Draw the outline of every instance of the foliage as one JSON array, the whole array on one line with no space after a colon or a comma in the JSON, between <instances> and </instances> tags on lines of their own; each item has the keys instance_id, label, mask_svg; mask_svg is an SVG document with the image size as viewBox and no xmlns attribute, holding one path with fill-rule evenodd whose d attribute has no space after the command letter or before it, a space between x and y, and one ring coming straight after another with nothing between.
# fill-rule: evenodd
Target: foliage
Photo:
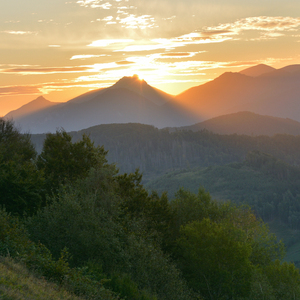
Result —
<instances>
[{"instance_id":1,"label":"foliage","mask_svg":"<svg viewBox=\"0 0 300 300\"><path fill-rule=\"evenodd\" d=\"M122 199L120 205L122 216L126 216L125 220L133 221L138 220L143 223L144 230L145 230L149 236L150 234L162 243L168 238L169 232L169 228L171 225L174 216L170 208L168 198L166 194L162 194L161 198L154 190L150 195L141 182L142 176L137 169L135 173L118 175L116 179L118 184L117 191Z\"/></svg>"},{"instance_id":2,"label":"foliage","mask_svg":"<svg viewBox=\"0 0 300 300\"><path fill-rule=\"evenodd\" d=\"M87 177L61 189L56 199L28 221L28 227L33 238L44 243L57 258L62 248L67 247L72 257L72 265L77 266L85 266L90 258L102 266L104 274L113 279L116 272L127 275L138 287L140 291L145 290L152 297L157 296L158 299L191 299L189 292L179 272L159 247L157 240L151 233L153 229L148 229L151 217L132 217L133 210L127 215L121 192L122 188L117 185L120 178L113 176L114 172L109 173L105 167L96 169L91 169ZM140 194L142 188L133 182L124 203L128 203L129 199L138 199L134 193ZM116 287L117 292L124 291L119 284L110 287ZM143 201L153 201L147 195ZM151 207L151 203L145 206ZM128 289L129 295L132 289ZM158 224L154 223L153 228Z\"/></svg>"},{"instance_id":3,"label":"foliage","mask_svg":"<svg viewBox=\"0 0 300 300\"><path fill-rule=\"evenodd\" d=\"M48 192L56 192L60 184L63 184L74 181L79 178L84 178L87 174L90 168L105 164L107 162L105 158L106 152L102 146L95 147L94 144L87 135L83 135L81 140L80 140L72 144L72 137L63 130L61 130L54 134L48 133L44 141L43 149L37 160L37 167L44 172L46 179L46 184Z\"/></svg>"},{"instance_id":4,"label":"foliage","mask_svg":"<svg viewBox=\"0 0 300 300\"><path fill-rule=\"evenodd\" d=\"M14 122L0 119L0 192L0 205L5 206L7 210L15 214L23 215L23 213L32 214L43 204L43 184L44 183L42 173L36 169L34 161L36 154L34 147L30 140L30 136L21 134L14 126Z\"/></svg>"},{"instance_id":5,"label":"foliage","mask_svg":"<svg viewBox=\"0 0 300 300\"><path fill-rule=\"evenodd\" d=\"M246 242L246 235L244 231L226 220L216 223L205 217L202 221L195 221L182 227L178 241L181 268L191 286L196 290L200 291L203 296L208 299L231 299L237 296L243 296L249 293L251 278L252 265L250 261L251 245Z\"/></svg>"},{"instance_id":6,"label":"foliage","mask_svg":"<svg viewBox=\"0 0 300 300\"><path fill-rule=\"evenodd\" d=\"M246 298L255 291L256 285L255 277L259 268L259 273L266 279L266 286L271 286L273 291L273 287L267 276L267 268L271 268L277 260L282 260L284 253L283 244L277 241L275 236L269 233L268 228L259 220L255 216L248 207L238 207L227 202L223 203L212 200L209 194L201 188L197 195L180 188L171 204L174 211L176 220L174 237L176 241L171 250L176 258L177 263L189 285L206 299L235 299L239 297ZM289 283L285 282L284 287L288 288ZM296 277L300 279L299 270Z\"/></svg>"}]
</instances>

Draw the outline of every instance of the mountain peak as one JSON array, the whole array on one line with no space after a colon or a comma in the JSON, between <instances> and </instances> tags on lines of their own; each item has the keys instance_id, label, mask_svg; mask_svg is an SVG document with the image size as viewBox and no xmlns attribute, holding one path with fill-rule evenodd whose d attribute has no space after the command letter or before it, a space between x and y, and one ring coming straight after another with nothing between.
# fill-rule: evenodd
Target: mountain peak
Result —
<instances>
[{"instance_id":1,"label":"mountain peak","mask_svg":"<svg viewBox=\"0 0 300 300\"><path fill-rule=\"evenodd\" d=\"M148 84L145 80L139 78L139 76L135 74L136 75L130 76L125 76L118 81L112 86L108 89L126 89L137 94L138 95L151 101L157 105L162 105L174 98L172 96L153 87L149 85Z\"/></svg>"},{"instance_id":2,"label":"mountain peak","mask_svg":"<svg viewBox=\"0 0 300 300\"><path fill-rule=\"evenodd\" d=\"M39 96L39 97L22 106L19 108L8 113L5 117L8 118L18 119L19 118L38 111L51 106L59 104L56 102L52 102L46 99L42 96Z\"/></svg>"},{"instance_id":3,"label":"mountain peak","mask_svg":"<svg viewBox=\"0 0 300 300\"><path fill-rule=\"evenodd\" d=\"M32 104L34 102L50 102L50 101L46 99L42 96L39 96L39 97L32 101L31 100Z\"/></svg>"},{"instance_id":4,"label":"mountain peak","mask_svg":"<svg viewBox=\"0 0 300 300\"><path fill-rule=\"evenodd\" d=\"M240 73L247 76L256 77L276 70L276 69L270 66L264 64L260 64L252 67L250 67L239 72Z\"/></svg>"},{"instance_id":5,"label":"mountain peak","mask_svg":"<svg viewBox=\"0 0 300 300\"><path fill-rule=\"evenodd\" d=\"M145 80L141 80L137 74L132 75L134 76L125 76L116 82L112 87L113 88L121 88L136 87L140 87L144 85L148 85Z\"/></svg>"}]
</instances>

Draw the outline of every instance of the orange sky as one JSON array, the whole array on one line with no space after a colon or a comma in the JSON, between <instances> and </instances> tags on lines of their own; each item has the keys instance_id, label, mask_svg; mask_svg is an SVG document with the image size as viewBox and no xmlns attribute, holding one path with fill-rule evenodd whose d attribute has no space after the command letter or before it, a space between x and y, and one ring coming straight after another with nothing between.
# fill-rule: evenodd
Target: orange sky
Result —
<instances>
[{"instance_id":1,"label":"orange sky","mask_svg":"<svg viewBox=\"0 0 300 300\"><path fill-rule=\"evenodd\" d=\"M300 63L300 19L298 15L300 11L300 0L290 0L251 0L212 0L208 1L190 0L80 0L70 1L55 0L51 1L41 0L22 1L18 0L2 0L0 6L0 117L43 94L46 99L53 101L66 101L89 90L109 86L122 77L137 74L151 85L172 94L177 94L190 87L201 84L216 77L226 71L237 71L263 62L276 68L292 64Z\"/></svg>"}]
</instances>

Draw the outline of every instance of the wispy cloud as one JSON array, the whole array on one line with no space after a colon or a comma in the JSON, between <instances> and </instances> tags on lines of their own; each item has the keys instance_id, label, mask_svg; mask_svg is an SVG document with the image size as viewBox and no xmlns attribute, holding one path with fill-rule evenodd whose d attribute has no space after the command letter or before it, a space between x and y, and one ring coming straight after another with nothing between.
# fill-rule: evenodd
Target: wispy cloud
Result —
<instances>
[{"instance_id":1,"label":"wispy cloud","mask_svg":"<svg viewBox=\"0 0 300 300\"><path fill-rule=\"evenodd\" d=\"M140 41L140 44L129 45L122 49L114 50L116 51L133 52L146 51L150 51L163 49L168 50L173 50L179 47L190 45L195 45L213 43L219 43L228 40L232 39L232 37L228 36L228 32L220 31L214 31L209 34L200 32L194 32L177 37L168 39L165 38L153 39L149 41Z\"/></svg>"},{"instance_id":2,"label":"wispy cloud","mask_svg":"<svg viewBox=\"0 0 300 300\"><path fill-rule=\"evenodd\" d=\"M40 91L37 86L8 86L6 87L0 87L0 96L21 95L32 94L40 94Z\"/></svg>"},{"instance_id":3,"label":"wispy cloud","mask_svg":"<svg viewBox=\"0 0 300 300\"><path fill-rule=\"evenodd\" d=\"M77 66L73 67L30 67L24 68L26 67L18 68L14 68L0 69L0 73L11 73L24 75L37 74L47 74L66 73L70 73L87 72L91 71L92 67L90 66Z\"/></svg>"},{"instance_id":4,"label":"wispy cloud","mask_svg":"<svg viewBox=\"0 0 300 300\"><path fill-rule=\"evenodd\" d=\"M158 27L158 26L154 17L150 15L143 15L139 16L134 14L131 14L127 16L122 18L121 17L117 17L117 20L119 20L119 25L120 23L122 27L127 28L138 28L142 29L149 28L153 28Z\"/></svg>"},{"instance_id":5,"label":"wispy cloud","mask_svg":"<svg viewBox=\"0 0 300 300\"><path fill-rule=\"evenodd\" d=\"M109 56L105 54L97 55L89 55L83 54L85 55L74 55L69 59L72 60L83 60L91 58L96 58L100 57Z\"/></svg>"},{"instance_id":6,"label":"wispy cloud","mask_svg":"<svg viewBox=\"0 0 300 300\"><path fill-rule=\"evenodd\" d=\"M110 9L112 6L112 4L108 2L107 2L103 4L99 4L104 0L82 0L75 2L77 3L81 6L95 8Z\"/></svg>"},{"instance_id":7,"label":"wispy cloud","mask_svg":"<svg viewBox=\"0 0 300 300\"><path fill-rule=\"evenodd\" d=\"M106 47L112 44L124 44L134 42L134 40L130 39L100 39L102 40L97 40L92 42L92 43L86 46L95 47Z\"/></svg>"},{"instance_id":8,"label":"wispy cloud","mask_svg":"<svg viewBox=\"0 0 300 300\"><path fill-rule=\"evenodd\" d=\"M219 24L218 26L212 27L205 27L204 30L209 34L215 31L222 31L226 34L230 34L233 35L238 34L242 31L256 30L257 31L267 31L271 32L269 35L270 39L275 37L275 32L291 31L296 30L296 28L300 26L300 18L285 17L277 16L279 17L260 16L258 17L250 17L238 20L236 22L232 23ZM277 34L277 37L282 35Z\"/></svg>"},{"instance_id":9,"label":"wispy cloud","mask_svg":"<svg viewBox=\"0 0 300 300\"><path fill-rule=\"evenodd\" d=\"M28 31L16 31L10 30L8 31L1 31L1 32L14 35L32 35L32 34L36 35L37 33L38 32Z\"/></svg>"}]
</instances>

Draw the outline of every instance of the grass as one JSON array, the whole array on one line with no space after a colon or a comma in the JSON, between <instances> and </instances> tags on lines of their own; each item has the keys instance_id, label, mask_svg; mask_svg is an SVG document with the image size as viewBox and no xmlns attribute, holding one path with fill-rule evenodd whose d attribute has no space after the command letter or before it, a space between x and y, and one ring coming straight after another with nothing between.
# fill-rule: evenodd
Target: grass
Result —
<instances>
[{"instance_id":1,"label":"grass","mask_svg":"<svg viewBox=\"0 0 300 300\"><path fill-rule=\"evenodd\" d=\"M49 282L42 278L37 276L31 272L25 267L19 263L14 262L11 258L5 257L0 257L0 300L41 300L45 299L60 300L79 300L83 299L68 292L57 285Z\"/></svg>"}]
</instances>

